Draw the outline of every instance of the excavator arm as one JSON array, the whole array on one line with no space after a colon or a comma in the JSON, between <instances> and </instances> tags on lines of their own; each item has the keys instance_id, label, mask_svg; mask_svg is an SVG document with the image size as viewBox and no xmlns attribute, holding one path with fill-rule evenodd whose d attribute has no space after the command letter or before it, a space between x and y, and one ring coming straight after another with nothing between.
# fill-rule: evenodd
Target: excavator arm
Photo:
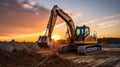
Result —
<instances>
[{"instance_id":1,"label":"excavator arm","mask_svg":"<svg viewBox=\"0 0 120 67\"><path fill-rule=\"evenodd\" d=\"M48 35L48 37L51 37L56 21L57 17L58 16L63 19L66 23L70 31L71 38L71 42L74 42L75 28L74 22L73 21L71 17L61 9L56 5L55 5L51 11L51 13L50 18L48 23L47 28L45 35Z\"/></svg>"},{"instance_id":2,"label":"excavator arm","mask_svg":"<svg viewBox=\"0 0 120 67\"><path fill-rule=\"evenodd\" d=\"M41 47L50 47L51 44L52 46L51 38L54 27L58 16L63 19L66 23L69 31L71 32L69 32L70 38L70 43L74 43L75 37L74 38L75 34L75 28L74 23L71 17L56 5L55 5L51 11L51 14L48 22L46 31L44 36L40 36L37 42L40 48Z\"/></svg>"}]
</instances>

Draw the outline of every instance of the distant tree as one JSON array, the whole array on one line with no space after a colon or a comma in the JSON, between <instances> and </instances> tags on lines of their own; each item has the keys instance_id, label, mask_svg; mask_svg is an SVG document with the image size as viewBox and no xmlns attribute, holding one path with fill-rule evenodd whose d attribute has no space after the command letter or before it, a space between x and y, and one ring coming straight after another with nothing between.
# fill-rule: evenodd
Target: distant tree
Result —
<instances>
[{"instance_id":1,"label":"distant tree","mask_svg":"<svg viewBox=\"0 0 120 67\"><path fill-rule=\"evenodd\" d=\"M98 38L98 41L99 43L104 42L110 44L114 44L112 43L116 44L120 44L120 38Z\"/></svg>"},{"instance_id":2,"label":"distant tree","mask_svg":"<svg viewBox=\"0 0 120 67\"><path fill-rule=\"evenodd\" d=\"M15 42L14 38L13 40L12 38L11 42Z\"/></svg>"}]
</instances>

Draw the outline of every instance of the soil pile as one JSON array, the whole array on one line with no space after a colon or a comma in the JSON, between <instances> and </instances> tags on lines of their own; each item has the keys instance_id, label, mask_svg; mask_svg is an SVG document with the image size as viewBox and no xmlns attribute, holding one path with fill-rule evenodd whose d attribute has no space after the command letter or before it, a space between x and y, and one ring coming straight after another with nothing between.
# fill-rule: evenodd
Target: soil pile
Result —
<instances>
[{"instance_id":1,"label":"soil pile","mask_svg":"<svg viewBox=\"0 0 120 67\"><path fill-rule=\"evenodd\" d=\"M24 42L20 42L12 41L10 42L0 42L0 48L2 49L10 52L14 50L21 50L34 51L40 50L39 46L35 43Z\"/></svg>"},{"instance_id":2,"label":"soil pile","mask_svg":"<svg viewBox=\"0 0 120 67\"><path fill-rule=\"evenodd\" d=\"M48 56L47 54L47 56L40 54L39 54L35 52L29 52L25 50L19 51L15 50L11 52L10 52L0 49L0 67L77 67L77 65L70 61L65 59L60 58L57 54L52 54Z\"/></svg>"}]
</instances>

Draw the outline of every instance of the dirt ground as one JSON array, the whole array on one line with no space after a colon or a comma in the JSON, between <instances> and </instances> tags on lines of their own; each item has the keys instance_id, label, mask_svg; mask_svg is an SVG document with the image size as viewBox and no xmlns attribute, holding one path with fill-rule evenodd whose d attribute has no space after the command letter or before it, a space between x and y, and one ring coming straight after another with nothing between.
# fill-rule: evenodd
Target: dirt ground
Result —
<instances>
[{"instance_id":1,"label":"dirt ground","mask_svg":"<svg viewBox=\"0 0 120 67\"><path fill-rule=\"evenodd\" d=\"M77 55L76 53L72 52L73 53L60 54L60 58L61 57L65 59L68 59L73 62L78 64L79 67L120 67L120 48L103 48L102 51L95 53L89 54L85 56L83 55Z\"/></svg>"},{"instance_id":2,"label":"dirt ground","mask_svg":"<svg viewBox=\"0 0 120 67\"><path fill-rule=\"evenodd\" d=\"M0 49L0 67L76 67L78 66L74 63L66 59L64 59L60 57L56 54L52 53L52 52L48 54L44 53L46 54L42 53L44 54L39 53L39 54L35 52L27 52L26 50L18 51L15 50L11 52L8 52L4 50Z\"/></svg>"},{"instance_id":3,"label":"dirt ground","mask_svg":"<svg viewBox=\"0 0 120 67\"><path fill-rule=\"evenodd\" d=\"M37 52L28 52L25 50L19 51L15 50L11 52L6 52L8 51L2 50L0 48L0 67L120 67L120 48L103 48L103 50L99 52L86 55L79 55L74 52L67 53L63 54L58 54L56 51L52 50L48 50L46 49L40 50Z\"/></svg>"}]
</instances>

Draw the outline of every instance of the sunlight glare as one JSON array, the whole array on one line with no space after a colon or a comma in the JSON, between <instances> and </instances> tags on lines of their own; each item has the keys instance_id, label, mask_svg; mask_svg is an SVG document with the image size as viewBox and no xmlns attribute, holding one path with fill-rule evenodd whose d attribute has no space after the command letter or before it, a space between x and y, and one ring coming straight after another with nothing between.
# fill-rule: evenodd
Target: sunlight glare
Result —
<instances>
[{"instance_id":1,"label":"sunlight glare","mask_svg":"<svg viewBox=\"0 0 120 67\"><path fill-rule=\"evenodd\" d=\"M60 36L56 35L53 35L52 38L53 39L56 41L57 40L61 39Z\"/></svg>"}]
</instances>

